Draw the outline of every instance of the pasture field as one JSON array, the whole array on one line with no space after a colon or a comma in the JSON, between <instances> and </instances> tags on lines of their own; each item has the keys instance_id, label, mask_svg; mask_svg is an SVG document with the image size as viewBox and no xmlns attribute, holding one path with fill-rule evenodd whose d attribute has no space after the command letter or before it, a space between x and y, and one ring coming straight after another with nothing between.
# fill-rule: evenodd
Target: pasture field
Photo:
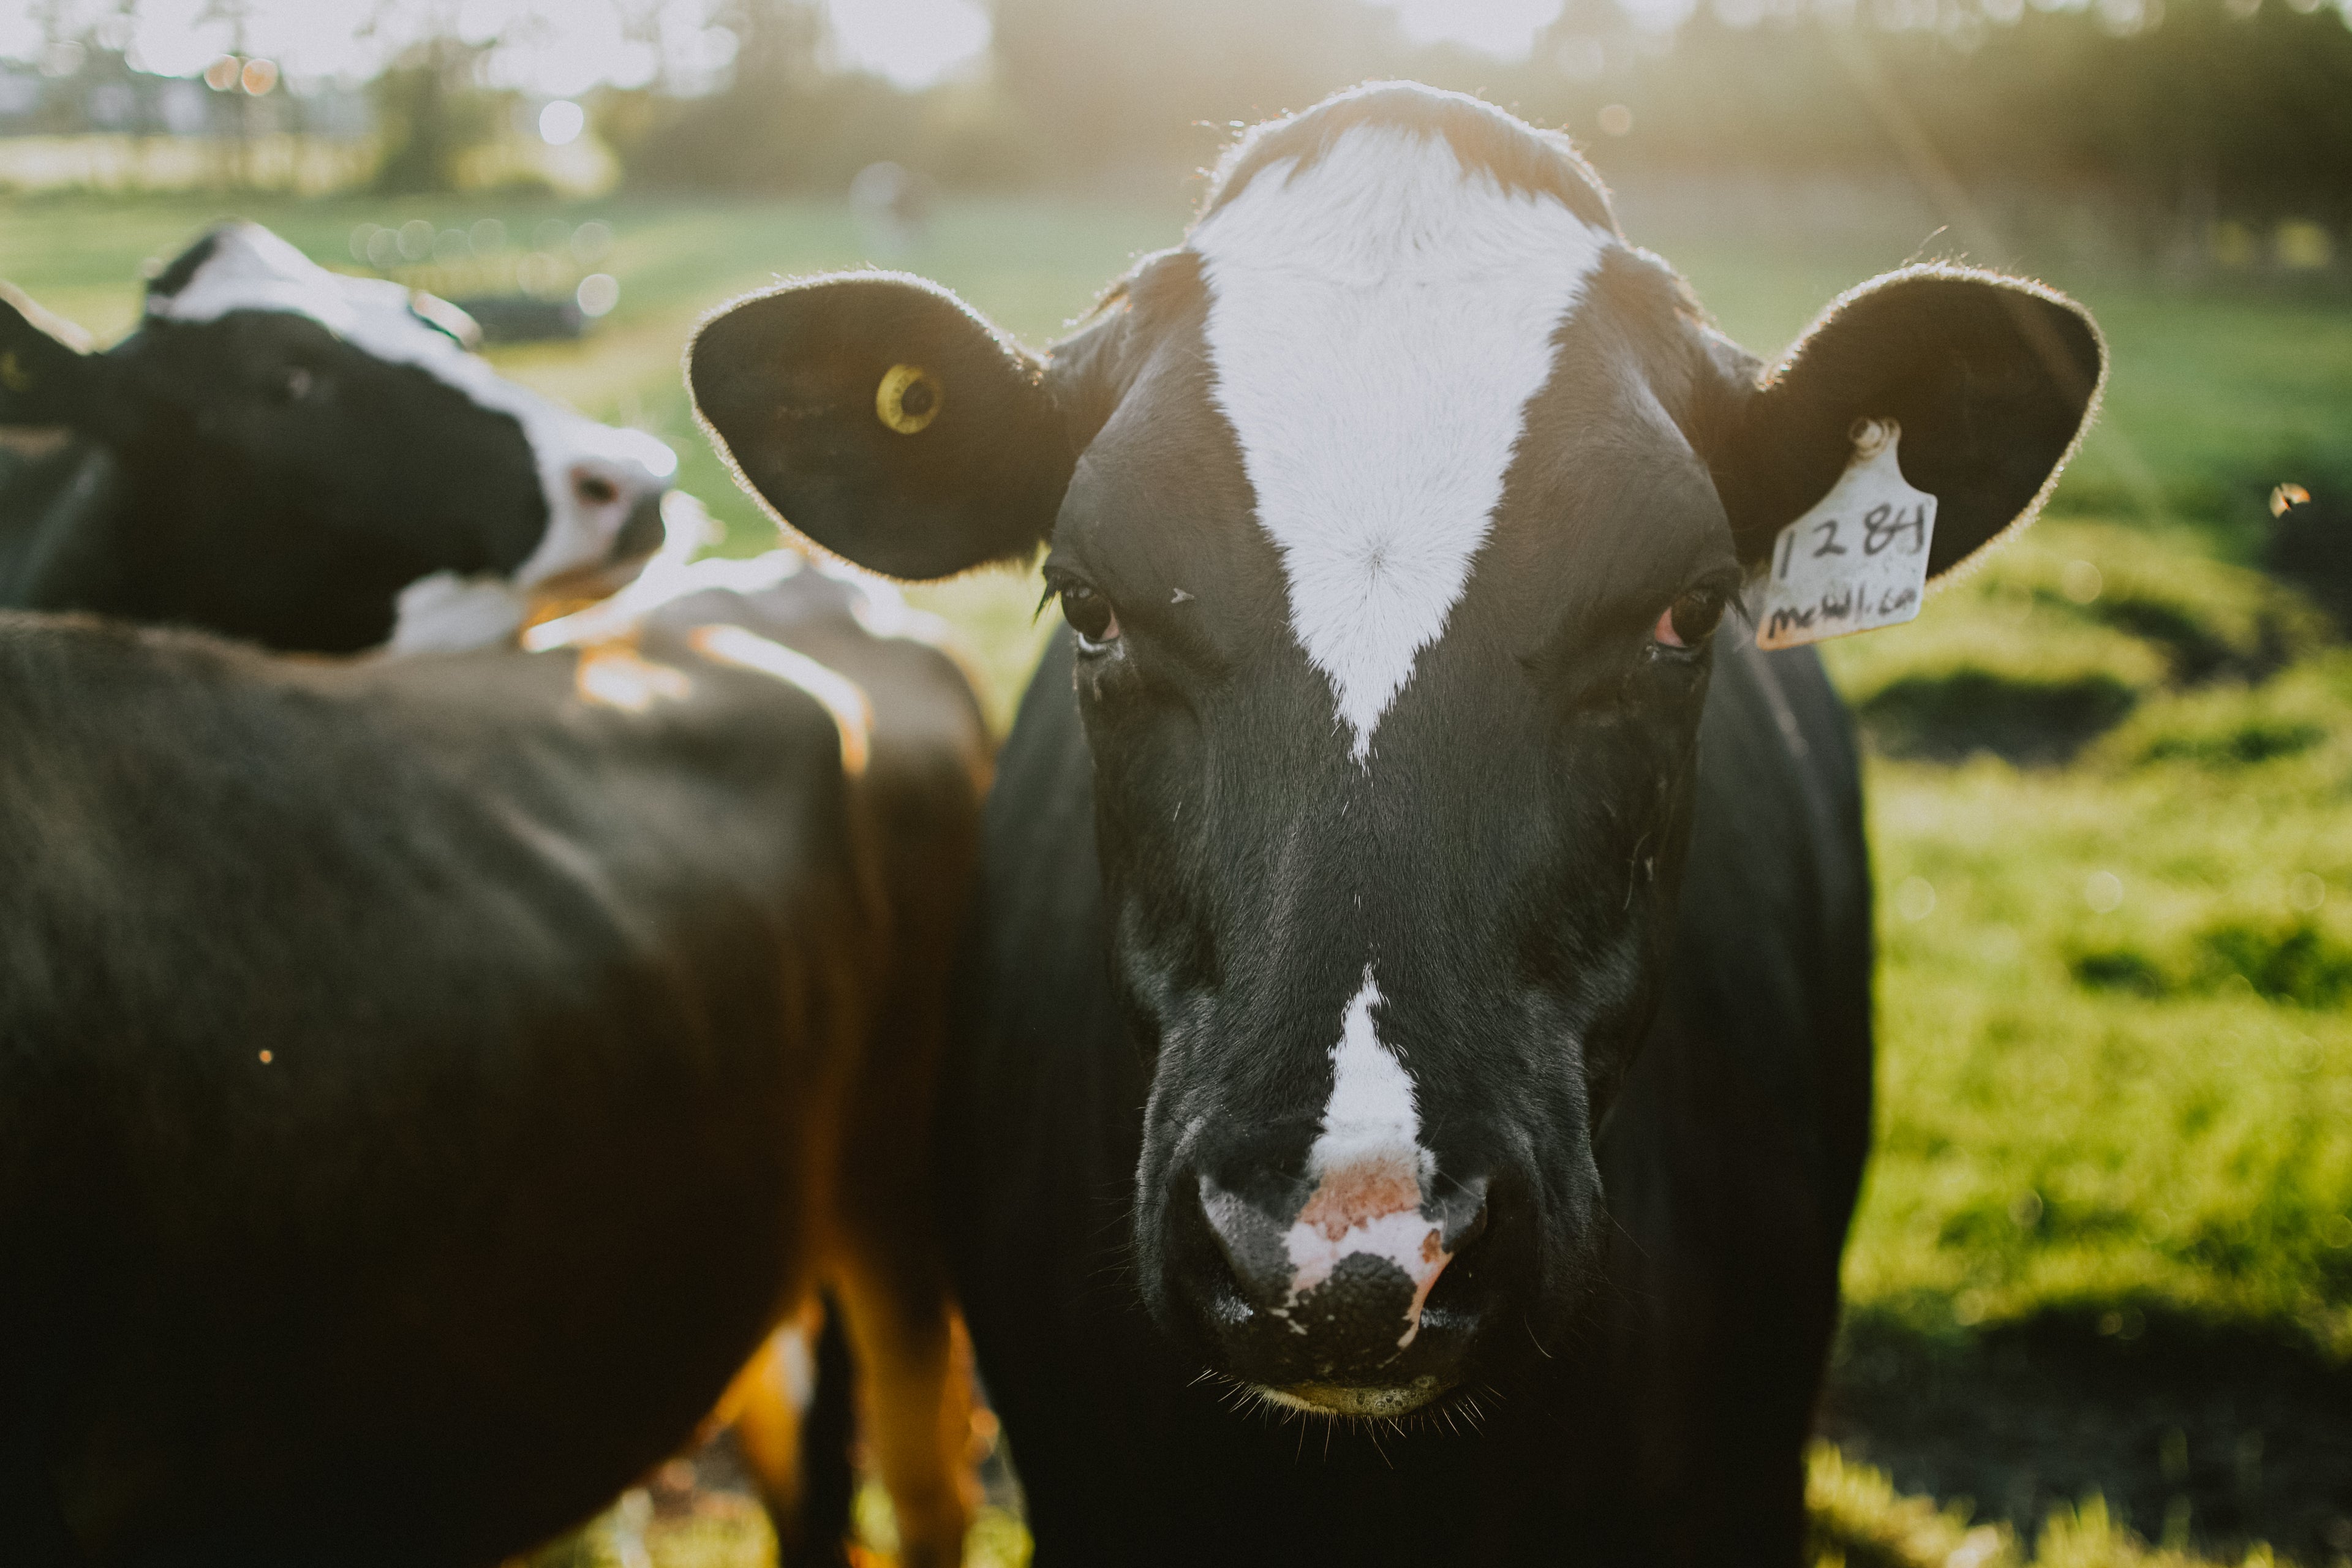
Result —
<instances>
[{"instance_id":1,"label":"pasture field","mask_svg":"<svg viewBox=\"0 0 2352 1568\"><path fill-rule=\"evenodd\" d=\"M1882 949L1879 1139L1846 1267L1849 1317L1811 1478L1823 1564L2352 1564L2352 655L2343 626L2263 565L2271 485L2297 480L2317 496L2315 559L2352 577L2352 302L2340 295L2209 289L2052 268L2099 315L2115 355L2105 414L2041 524L1927 606L1919 623L1831 645L1827 658L1866 732ZM773 537L695 430L678 384L678 351L705 310L770 278L859 264L865 248L845 208L835 203L514 202L57 197L0 205L0 275L107 339L132 320L138 269L234 206L338 265L358 224L462 226L496 216L518 237L596 219L611 226L620 305L581 342L498 350L519 379L667 438L738 552ZM1133 256L1177 238L1185 208L1169 200L949 199L907 267L940 278L1031 343L1047 342ZM1918 253L1924 232L1728 234L1683 214L1662 233L1626 195L1628 229L1680 265L1733 337L1771 353L1842 288ZM1033 576L1007 571L913 592L964 628L1002 725L1042 637ZM664 1509L645 1529L663 1568L758 1563L771 1548L754 1520ZM581 1566L629 1558L611 1520L545 1556ZM1024 1557L1016 1525L987 1520L986 1561Z\"/></svg>"}]
</instances>

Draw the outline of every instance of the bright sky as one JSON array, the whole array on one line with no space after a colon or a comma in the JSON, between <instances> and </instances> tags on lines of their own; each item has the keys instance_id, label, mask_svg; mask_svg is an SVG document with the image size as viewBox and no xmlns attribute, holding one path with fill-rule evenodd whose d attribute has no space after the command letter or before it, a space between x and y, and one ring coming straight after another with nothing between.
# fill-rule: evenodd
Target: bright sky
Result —
<instances>
[{"instance_id":1,"label":"bright sky","mask_svg":"<svg viewBox=\"0 0 2352 1568\"><path fill-rule=\"evenodd\" d=\"M380 27L362 33L378 0L246 0L246 49L276 58L294 81L370 77L384 56L439 24L470 38L507 37L491 66L498 83L551 98L572 97L601 82L642 86L667 68L673 81L689 87L715 79L733 53L733 36L708 25L713 0L394 0ZM833 63L884 75L903 87L918 88L975 67L987 47L991 27L980 0L824 0ZM1504 58L1526 55L1536 32L1559 14L1562 0L1371 0L1395 12L1405 37L1418 43L1449 40ZM209 0L139 0L125 43L141 67L162 74L191 76L237 42L232 24L206 16L227 8ZM0 0L0 55L30 59L39 53L41 37L28 0ZM115 11L114 0L66 0L94 26Z\"/></svg>"}]
</instances>

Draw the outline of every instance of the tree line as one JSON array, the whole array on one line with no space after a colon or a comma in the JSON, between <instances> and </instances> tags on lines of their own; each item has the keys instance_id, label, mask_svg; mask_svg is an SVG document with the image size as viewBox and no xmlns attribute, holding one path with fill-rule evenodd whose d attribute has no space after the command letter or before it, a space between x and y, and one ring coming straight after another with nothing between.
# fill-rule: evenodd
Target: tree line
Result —
<instances>
[{"instance_id":1,"label":"tree line","mask_svg":"<svg viewBox=\"0 0 2352 1568\"><path fill-rule=\"evenodd\" d=\"M1345 0L995 0L992 68L983 79L912 93L820 69L814 0L734 0L729 22L743 43L731 84L712 96L671 100L654 91L607 94L599 124L638 184L761 190L836 189L865 162L888 157L950 185L1099 185L1196 169L1213 161L1233 125L1305 106L1332 89L1372 77L1409 77L1475 91L1603 149L1611 173L1942 177L1966 187L2095 188L2150 211L2262 223L2303 216L2340 229L2352 219L2352 27L2337 5L2263 0L1711 0L1668 31L1643 26L1610 0L1571 0L1524 61L1505 63L1456 47L1409 46L1386 11Z\"/></svg>"},{"instance_id":2,"label":"tree line","mask_svg":"<svg viewBox=\"0 0 2352 1568\"><path fill-rule=\"evenodd\" d=\"M1677 24L1630 14L1620 0L1570 0L1521 61L1408 41L1376 0L989 0L994 31L986 69L918 92L826 66L821 0L710 0L708 19L735 39L733 61L716 84L599 90L589 104L595 126L637 188L841 192L860 167L890 159L947 188L1128 188L1154 194L1213 162L1235 126L1305 106L1335 89L1372 78L1408 77L1478 92L1538 123L1566 127L1615 176L1897 178L1948 190L2096 194L2108 208L2147 215L2150 232L2305 219L2344 236L2352 216L2352 0L1700 0ZM371 87L386 189L418 190L452 182L467 147L513 121L501 94L481 84L488 44L426 37L392 61Z\"/></svg>"}]
</instances>

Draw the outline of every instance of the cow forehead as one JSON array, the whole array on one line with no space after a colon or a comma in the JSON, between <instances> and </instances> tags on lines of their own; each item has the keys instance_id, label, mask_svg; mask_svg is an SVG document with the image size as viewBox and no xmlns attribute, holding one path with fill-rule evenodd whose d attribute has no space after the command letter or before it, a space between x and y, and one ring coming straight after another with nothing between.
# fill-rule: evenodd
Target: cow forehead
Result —
<instances>
[{"instance_id":1,"label":"cow forehead","mask_svg":"<svg viewBox=\"0 0 2352 1568\"><path fill-rule=\"evenodd\" d=\"M1205 332L1214 400L1235 435L1261 525L1283 560L1294 635L1330 685L1357 762L1370 765L1373 732L1427 646L1442 636L1495 517L1530 400L1550 377L1555 334L1582 301L1588 279L1617 240L1547 192L1510 188L1486 169L1465 165L1446 136L1375 123L1349 129L1311 164L1275 161L1200 225L1190 240L1211 294Z\"/></svg>"},{"instance_id":2,"label":"cow forehead","mask_svg":"<svg viewBox=\"0 0 2352 1568\"><path fill-rule=\"evenodd\" d=\"M565 469L583 461L608 463L655 481L675 472L676 457L666 445L645 433L602 425L511 382L417 313L410 290L391 279L349 277L320 268L278 235L254 225L231 225L215 231L200 261L173 289L150 290L145 311L150 320L194 323L210 321L241 310L298 314L317 321L348 344L382 361L421 367L485 408L517 418L543 472Z\"/></svg>"}]
</instances>

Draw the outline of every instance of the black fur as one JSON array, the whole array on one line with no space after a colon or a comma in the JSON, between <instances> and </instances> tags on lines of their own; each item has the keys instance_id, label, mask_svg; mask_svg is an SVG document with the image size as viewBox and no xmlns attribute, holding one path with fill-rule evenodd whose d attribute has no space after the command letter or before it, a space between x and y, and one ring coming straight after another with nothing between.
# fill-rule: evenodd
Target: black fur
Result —
<instances>
[{"instance_id":1,"label":"black fur","mask_svg":"<svg viewBox=\"0 0 2352 1568\"><path fill-rule=\"evenodd\" d=\"M201 237L148 282L146 292L151 299L172 299L184 289L218 247L220 235L215 230Z\"/></svg>"}]
</instances>

